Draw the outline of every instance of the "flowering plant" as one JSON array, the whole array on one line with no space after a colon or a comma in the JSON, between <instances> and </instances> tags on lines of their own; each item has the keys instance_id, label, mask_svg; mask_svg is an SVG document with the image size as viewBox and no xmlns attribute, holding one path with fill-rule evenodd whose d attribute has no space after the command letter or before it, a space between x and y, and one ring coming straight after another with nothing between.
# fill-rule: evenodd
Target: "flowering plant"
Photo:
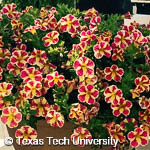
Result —
<instances>
[{"instance_id":1,"label":"flowering plant","mask_svg":"<svg viewBox=\"0 0 150 150\"><path fill-rule=\"evenodd\" d=\"M148 144L150 133L150 100L149 96L150 78L150 31L149 26L141 26L134 22L127 26L121 23L122 17L116 15L106 18L93 8L83 12L76 11L75 9L70 10L63 6L67 10L62 12L60 5L57 9L54 7L44 7L37 9L30 6L19 12L15 3L6 4L1 10L0 15L0 101L1 121L9 127L14 129L22 120L23 126L16 130L15 136L24 139L32 139L37 137L36 124L38 120L45 119L48 124L53 127L62 127L67 119L77 125L77 127L72 134L70 138L81 139L104 138L110 136L119 141L118 148L130 145L134 148L140 145L144 146ZM83 142L78 146L84 146Z\"/></svg>"}]
</instances>

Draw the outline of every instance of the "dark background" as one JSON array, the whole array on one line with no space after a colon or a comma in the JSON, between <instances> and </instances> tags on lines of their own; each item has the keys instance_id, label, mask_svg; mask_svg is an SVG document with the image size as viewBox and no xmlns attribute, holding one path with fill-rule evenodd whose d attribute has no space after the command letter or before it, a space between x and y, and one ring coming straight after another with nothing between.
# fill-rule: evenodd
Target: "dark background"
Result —
<instances>
[{"instance_id":1,"label":"dark background","mask_svg":"<svg viewBox=\"0 0 150 150\"><path fill-rule=\"evenodd\" d=\"M99 11L100 13L111 14L113 13L114 14L116 13L123 14L129 11L132 13L132 5L131 0L80 0L78 4L77 3L77 8L79 8L81 10L86 10L93 7ZM138 4L137 3L138 10L137 8L138 12L136 13L143 14L150 14L150 4L144 4L146 5Z\"/></svg>"}]
</instances>

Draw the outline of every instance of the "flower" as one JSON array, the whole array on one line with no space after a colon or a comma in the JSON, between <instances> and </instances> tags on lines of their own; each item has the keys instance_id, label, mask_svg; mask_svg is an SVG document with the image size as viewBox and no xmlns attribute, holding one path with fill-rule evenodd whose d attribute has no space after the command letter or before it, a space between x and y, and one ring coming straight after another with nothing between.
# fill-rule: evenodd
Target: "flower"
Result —
<instances>
[{"instance_id":1,"label":"flower","mask_svg":"<svg viewBox=\"0 0 150 150\"><path fill-rule=\"evenodd\" d=\"M141 128L145 131L147 131L150 136L150 124L145 122L142 122L142 125L139 127Z\"/></svg>"},{"instance_id":2,"label":"flower","mask_svg":"<svg viewBox=\"0 0 150 150\"><path fill-rule=\"evenodd\" d=\"M35 20L35 26L39 29L43 31L46 31L48 28L48 23L46 19L42 19L44 20L38 18L38 19Z\"/></svg>"},{"instance_id":3,"label":"flower","mask_svg":"<svg viewBox=\"0 0 150 150\"><path fill-rule=\"evenodd\" d=\"M7 64L7 70L10 72L8 73L12 73L15 77L18 75L20 75L21 71L25 68L19 68L17 65L10 62L10 63Z\"/></svg>"},{"instance_id":4,"label":"flower","mask_svg":"<svg viewBox=\"0 0 150 150\"><path fill-rule=\"evenodd\" d=\"M49 13L51 14L48 14L47 23L48 21L48 28L52 30L56 30L57 28L57 22L56 18L55 18L53 13Z\"/></svg>"},{"instance_id":5,"label":"flower","mask_svg":"<svg viewBox=\"0 0 150 150\"><path fill-rule=\"evenodd\" d=\"M136 97L140 97L140 93L138 89L136 87L135 89L131 89L130 91L132 95L132 98L135 99Z\"/></svg>"},{"instance_id":6,"label":"flower","mask_svg":"<svg viewBox=\"0 0 150 150\"><path fill-rule=\"evenodd\" d=\"M36 30L39 28L36 26L31 26L27 27L24 31L24 33L25 33L29 32L33 35L37 33Z\"/></svg>"},{"instance_id":7,"label":"flower","mask_svg":"<svg viewBox=\"0 0 150 150\"><path fill-rule=\"evenodd\" d=\"M139 104L142 109L148 109L150 106L150 98L147 98L144 96L140 97L139 98Z\"/></svg>"},{"instance_id":8,"label":"flower","mask_svg":"<svg viewBox=\"0 0 150 150\"><path fill-rule=\"evenodd\" d=\"M118 61L124 62L124 58L123 53L124 53L124 49L120 48L115 45L115 43L112 43L113 52L112 56L112 60L115 61L120 60Z\"/></svg>"},{"instance_id":9,"label":"flower","mask_svg":"<svg viewBox=\"0 0 150 150\"><path fill-rule=\"evenodd\" d=\"M0 96L0 110L2 110L6 107L11 105L11 102L9 101L4 100L4 97L2 96Z\"/></svg>"},{"instance_id":10,"label":"flower","mask_svg":"<svg viewBox=\"0 0 150 150\"><path fill-rule=\"evenodd\" d=\"M103 41L98 43L93 47L94 55L97 59L98 59L102 58L104 55L108 58L111 56L111 52L112 48L110 46L108 42Z\"/></svg>"},{"instance_id":11,"label":"flower","mask_svg":"<svg viewBox=\"0 0 150 150\"><path fill-rule=\"evenodd\" d=\"M20 68L24 68L26 65L28 58L28 53L25 51L19 50L17 50L13 52L11 57L10 60L11 63L15 64Z\"/></svg>"},{"instance_id":12,"label":"flower","mask_svg":"<svg viewBox=\"0 0 150 150\"><path fill-rule=\"evenodd\" d=\"M30 56L29 55L28 63L31 65L39 65L37 66L42 67L48 60L48 58L46 52L41 50L34 49Z\"/></svg>"},{"instance_id":13,"label":"flower","mask_svg":"<svg viewBox=\"0 0 150 150\"><path fill-rule=\"evenodd\" d=\"M50 105L50 110L54 110L58 112L59 110L60 112L60 106L56 104L52 104L54 105Z\"/></svg>"},{"instance_id":14,"label":"flower","mask_svg":"<svg viewBox=\"0 0 150 150\"><path fill-rule=\"evenodd\" d=\"M46 77L47 81L48 79L48 83L50 87L53 87L55 83L58 87L62 87L64 79L64 76L62 75L58 75L60 74L56 71L51 74L47 74Z\"/></svg>"},{"instance_id":15,"label":"flower","mask_svg":"<svg viewBox=\"0 0 150 150\"><path fill-rule=\"evenodd\" d=\"M78 90L79 93L78 98L80 102L85 102L89 104L90 105L95 103L95 99L99 96L99 91L95 89L93 85L88 85L86 86L81 86Z\"/></svg>"},{"instance_id":16,"label":"flower","mask_svg":"<svg viewBox=\"0 0 150 150\"><path fill-rule=\"evenodd\" d=\"M110 124L112 125L108 128L107 128L110 135L113 139L117 140L121 143L124 143L126 141L126 137L124 135L124 131L119 124Z\"/></svg>"},{"instance_id":17,"label":"flower","mask_svg":"<svg viewBox=\"0 0 150 150\"><path fill-rule=\"evenodd\" d=\"M11 54L9 50L5 48L0 48L0 64L3 64L5 60L5 59L10 58Z\"/></svg>"},{"instance_id":18,"label":"flower","mask_svg":"<svg viewBox=\"0 0 150 150\"><path fill-rule=\"evenodd\" d=\"M118 89L117 86L113 85L112 85L108 87L107 87L104 92L105 100L107 103L116 104L120 101L120 99L123 95L122 90Z\"/></svg>"},{"instance_id":19,"label":"flower","mask_svg":"<svg viewBox=\"0 0 150 150\"><path fill-rule=\"evenodd\" d=\"M88 46L89 44L90 46L91 41L95 40L96 39L96 35L94 34L89 30L87 31L82 31L80 35L81 36L80 41L81 42L86 42Z\"/></svg>"},{"instance_id":20,"label":"flower","mask_svg":"<svg viewBox=\"0 0 150 150\"><path fill-rule=\"evenodd\" d=\"M69 14L66 16L61 18L58 23L59 29L61 33L67 32L71 34L73 34L77 32L79 27L80 27L80 24L78 19L74 16L70 14Z\"/></svg>"},{"instance_id":21,"label":"flower","mask_svg":"<svg viewBox=\"0 0 150 150\"><path fill-rule=\"evenodd\" d=\"M0 36L0 47L2 47L4 46L4 41L3 43L2 38L4 37ZM2 48L0 48L0 49L1 49Z\"/></svg>"},{"instance_id":22,"label":"flower","mask_svg":"<svg viewBox=\"0 0 150 150\"><path fill-rule=\"evenodd\" d=\"M120 98L120 101L116 104L111 104L111 108L113 109L113 115L117 117L121 115L122 113L124 116L128 116L130 113L130 109L132 106L132 102L128 100L125 100L125 98Z\"/></svg>"},{"instance_id":23,"label":"flower","mask_svg":"<svg viewBox=\"0 0 150 150\"><path fill-rule=\"evenodd\" d=\"M61 113L57 112L54 110L50 110L49 112L48 110L46 117L45 117L48 124L49 124L53 127L59 127L59 128L63 127L64 123L64 117Z\"/></svg>"},{"instance_id":24,"label":"flower","mask_svg":"<svg viewBox=\"0 0 150 150\"><path fill-rule=\"evenodd\" d=\"M45 42L44 45L46 47L48 47L52 44L57 44L59 40L59 33L57 31L53 31L48 33L41 39Z\"/></svg>"},{"instance_id":25,"label":"flower","mask_svg":"<svg viewBox=\"0 0 150 150\"><path fill-rule=\"evenodd\" d=\"M95 10L95 8L90 8L92 9L87 10L84 15L84 20L87 22L89 22L91 18L95 18L94 17L98 16L98 12L99 11Z\"/></svg>"},{"instance_id":26,"label":"flower","mask_svg":"<svg viewBox=\"0 0 150 150\"><path fill-rule=\"evenodd\" d=\"M47 113L48 109L49 111L50 106L47 101L44 97L41 97L37 99L33 99L30 105L30 109L32 110L36 110L36 112L35 116L38 117L45 117Z\"/></svg>"},{"instance_id":27,"label":"flower","mask_svg":"<svg viewBox=\"0 0 150 150\"><path fill-rule=\"evenodd\" d=\"M77 88L76 81L74 78L73 80L69 81L70 80L65 80L67 87L66 86L67 90L66 88L66 93L70 94L73 90Z\"/></svg>"},{"instance_id":28,"label":"flower","mask_svg":"<svg viewBox=\"0 0 150 150\"><path fill-rule=\"evenodd\" d=\"M117 82L120 82L124 73L124 70L122 68L118 68L118 66L114 64L115 65L110 66L112 67L107 67L104 69L105 77L106 80L111 81L112 79Z\"/></svg>"},{"instance_id":29,"label":"flower","mask_svg":"<svg viewBox=\"0 0 150 150\"><path fill-rule=\"evenodd\" d=\"M12 91L13 85L10 83L3 82L1 83L0 84L0 96L4 96L3 97L7 96L11 94L11 89Z\"/></svg>"},{"instance_id":30,"label":"flower","mask_svg":"<svg viewBox=\"0 0 150 150\"><path fill-rule=\"evenodd\" d=\"M128 133L128 138L130 141L130 145L135 148L139 146L140 145L144 146L148 144L148 132L144 130L141 128L136 128L135 130Z\"/></svg>"},{"instance_id":31,"label":"flower","mask_svg":"<svg viewBox=\"0 0 150 150\"><path fill-rule=\"evenodd\" d=\"M90 21L89 29L93 32L97 31L98 30L97 25L99 25L101 21L101 17L99 16L95 16L97 17L92 18Z\"/></svg>"},{"instance_id":32,"label":"flower","mask_svg":"<svg viewBox=\"0 0 150 150\"><path fill-rule=\"evenodd\" d=\"M137 77L135 80L135 82L137 90L139 90L140 94L141 93L145 91L148 92L149 91L150 81L148 77L149 76L143 75L141 77Z\"/></svg>"},{"instance_id":33,"label":"flower","mask_svg":"<svg viewBox=\"0 0 150 150\"><path fill-rule=\"evenodd\" d=\"M18 44L22 42L23 34L18 30L14 30L13 35L10 37Z\"/></svg>"},{"instance_id":34,"label":"flower","mask_svg":"<svg viewBox=\"0 0 150 150\"><path fill-rule=\"evenodd\" d=\"M2 77L3 70L0 66L0 80L2 80L3 76Z\"/></svg>"},{"instance_id":35,"label":"flower","mask_svg":"<svg viewBox=\"0 0 150 150\"><path fill-rule=\"evenodd\" d=\"M121 31L118 31L116 36L114 38L114 43L118 46L120 47L118 48L123 48L124 49L128 47L131 43L131 41L130 36L128 32L124 30L119 30Z\"/></svg>"},{"instance_id":36,"label":"flower","mask_svg":"<svg viewBox=\"0 0 150 150\"><path fill-rule=\"evenodd\" d=\"M139 112L139 119L140 121L144 121L144 120L148 123L150 123L150 107L148 110L147 108L144 112L140 111Z\"/></svg>"},{"instance_id":37,"label":"flower","mask_svg":"<svg viewBox=\"0 0 150 150\"><path fill-rule=\"evenodd\" d=\"M27 125L23 126L19 129L16 130L15 135L16 138L20 138L21 142L19 143L18 142L20 141L17 140L17 143L20 144L22 144L22 140L25 139L36 139L37 137L37 131L33 128Z\"/></svg>"},{"instance_id":38,"label":"flower","mask_svg":"<svg viewBox=\"0 0 150 150\"><path fill-rule=\"evenodd\" d=\"M20 20L12 19L11 22L12 30L22 30L23 26L23 24L24 23L20 22Z\"/></svg>"},{"instance_id":39,"label":"flower","mask_svg":"<svg viewBox=\"0 0 150 150\"><path fill-rule=\"evenodd\" d=\"M22 118L22 114L20 113L16 107L11 106L9 107L5 107L2 111L1 119L2 123L6 124L6 126L7 124L9 128L13 128L17 127L19 122L21 122Z\"/></svg>"},{"instance_id":40,"label":"flower","mask_svg":"<svg viewBox=\"0 0 150 150\"><path fill-rule=\"evenodd\" d=\"M70 109L69 118L74 119L75 118L76 119L76 123L85 123L86 121L86 116L85 116L87 111L87 107L82 104L76 103L75 104L74 103Z\"/></svg>"},{"instance_id":41,"label":"flower","mask_svg":"<svg viewBox=\"0 0 150 150\"><path fill-rule=\"evenodd\" d=\"M24 89L26 93L28 98L30 99L34 98L34 96L38 97L42 95L41 91L42 87L41 83L37 81L33 80L28 81L25 85L24 88Z\"/></svg>"},{"instance_id":42,"label":"flower","mask_svg":"<svg viewBox=\"0 0 150 150\"><path fill-rule=\"evenodd\" d=\"M79 57L81 58L75 60L73 66L76 71L76 74L79 76L86 76L84 75L88 76L94 74L94 69L95 65L93 61L90 59L84 56L83 57Z\"/></svg>"},{"instance_id":43,"label":"flower","mask_svg":"<svg viewBox=\"0 0 150 150\"><path fill-rule=\"evenodd\" d=\"M135 47L139 48L138 47L143 45L148 42L147 38L143 36L141 32L139 30L135 30L132 34L131 36L135 46Z\"/></svg>"},{"instance_id":44,"label":"flower","mask_svg":"<svg viewBox=\"0 0 150 150\"><path fill-rule=\"evenodd\" d=\"M16 4L12 3L10 4L4 4L6 5L2 8L1 12L2 10L2 14L6 14L8 17L9 18L11 19L15 17L16 16L16 12L15 8L17 7Z\"/></svg>"},{"instance_id":45,"label":"flower","mask_svg":"<svg viewBox=\"0 0 150 150\"><path fill-rule=\"evenodd\" d=\"M58 67L52 64L48 62L50 61L45 62L47 63L41 64L40 68L40 72L42 72L42 74L49 74L51 70L56 70L57 68Z\"/></svg>"},{"instance_id":46,"label":"flower","mask_svg":"<svg viewBox=\"0 0 150 150\"><path fill-rule=\"evenodd\" d=\"M28 67L30 68L25 68L25 69L21 71L20 77L25 81L23 82L27 82L31 80L40 81L42 80L42 76L40 71L34 69L36 68L33 67Z\"/></svg>"},{"instance_id":47,"label":"flower","mask_svg":"<svg viewBox=\"0 0 150 150\"><path fill-rule=\"evenodd\" d=\"M19 44L14 48L11 50L14 51L18 50L25 51L27 48L28 47L24 44L21 43Z\"/></svg>"},{"instance_id":48,"label":"flower","mask_svg":"<svg viewBox=\"0 0 150 150\"><path fill-rule=\"evenodd\" d=\"M72 136L71 134L71 139L75 145L82 146L82 148L85 144L83 140L82 141L81 143L80 140L81 139L92 139L92 136L88 129L81 127L77 127L79 128L74 129Z\"/></svg>"},{"instance_id":49,"label":"flower","mask_svg":"<svg viewBox=\"0 0 150 150\"><path fill-rule=\"evenodd\" d=\"M20 90L22 91L19 91L19 94L17 98L16 97L15 106L19 109L20 107L24 108L24 104L29 101L26 99L28 98L24 90Z\"/></svg>"}]
</instances>

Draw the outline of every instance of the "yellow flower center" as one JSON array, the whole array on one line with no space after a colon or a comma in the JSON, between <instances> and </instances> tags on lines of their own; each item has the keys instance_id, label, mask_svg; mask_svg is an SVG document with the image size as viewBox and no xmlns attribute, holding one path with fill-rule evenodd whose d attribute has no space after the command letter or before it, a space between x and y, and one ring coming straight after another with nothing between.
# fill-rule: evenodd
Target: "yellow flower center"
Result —
<instances>
[{"instance_id":1,"label":"yellow flower center","mask_svg":"<svg viewBox=\"0 0 150 150\"><path fill-rule=\"evenodd\" d=\"M34 74L30 74L27 76L31 79L35 78L35 75Z\"/></svg>"}]
</instances>

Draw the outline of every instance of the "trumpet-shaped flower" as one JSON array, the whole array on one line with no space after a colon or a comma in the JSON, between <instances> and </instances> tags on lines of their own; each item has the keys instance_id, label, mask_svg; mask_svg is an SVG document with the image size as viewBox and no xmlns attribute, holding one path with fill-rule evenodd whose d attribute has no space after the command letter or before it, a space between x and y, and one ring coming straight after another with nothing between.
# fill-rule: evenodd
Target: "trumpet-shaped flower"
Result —
<instances>
[{"instance_id":1,"label":"trumpet-shaped flower","mask_svg":"<svg viewBox=\"0 0 150 150\"><path fill-rule=\"evenodd\" d=\"M106 67L104 70L105 75L105 79L109 81L113 80L117 82L120 82L124 73L124 70L122 68L118 68L118 66L114 64L115 65L113 65L110 67Z\"/></svg>"},{"instance_id":2,"label":"trumpet-shaped flower","mask_svg":"<svg viewBox=\"0 0 150 150\"><path fill-rule=\"evenodd\" d=\"M141 128L136 128L135 130L128 133L128 138L130 141L130 145L134 148L138 147L139 145L144 146L148 144L148 132L144 130Z\"/></svg>"},{"instance_id":3,"label":"trumpet-shaped flower","mask_svg":"<svg viewBox=\"0 0 150 150\"><path fill-rule=\"evenodd\" d=\"M86 143L84 143L84 140L81 141L83 142L79 142L81 139L90 139L88 140L92 139L92 136L88 129L81 127L77 127L79 128L74 129L72 136L71 134L71 139L74 143L75 144L79 146L84 147Z\"/></svg>"},{"instance_id":4,"label":"trumpet-shaped flower","mask_svg":"<svg viewBox=\"0 0 150 150\"><path fill-rule=\"evenodd\" d=\"M40 71L36 70L35 69L34 67L30 67L28 68L27 68L21 71L20 77L25 81L23 82L27 82L31 80L40 81L42 80L42 76Z\"/></svg>"},{"instance_id":5,"label":"trumpet-shaped flower","mask_svg":"<svg viewBox=\"0 0 150 150\"><path fill-rule=\"evenodd\" d=\"M5 59L10 58L11 54L9 50L5 48L0 48L0 64L3 64L5 60Z\"/></svg>"},{"instance_id":6,"label":"trumpet-shaped flower","mask_svg":"<svg viewBox=\"0 0 150 150\"><path fill-rule=\"evenodd\" d=\"M96 39L96 35L92 33L93 32L89 30L87 31L82 31L80 35L81 36L80 41L82 42L86 42L88 46L89 44L90 46L91 41L95 40Z\"/></svg>"},{"instance_id":7,"label":"trumpet-shaped flower","mask_svg":"<svg viewBox=\"0 0 150 150\"><path fill-rule=\"evenodd\" d=\"M12 91L13 85L10 83L9 83L4 82L0 83L0 96L4 96L2 97L7 96L11 94L11 89Z\"/></svg>"},{"instance_id":8,"label":"trumpet-shaped flower","mask_svg":"<svg viewBox=\"0 0 150 150\"><path fill-rule=\"evenodd\" d=\"M80 24L78 19L74 16L70 14L69 14L66 16L61 18L58 23L59 28L60 32L64 33L65 32L69 32L67 33L73 34L77 32L79 27L80 27Z\"/></svg>"},{"instance_id":9,"label":"trumpet-shaped flower","mask_svg":"<svg viewBox=\"0 0 150 150\"><path fill-rule=\"evenodd\" d=\"M6 124L6 126L7 124L9 128L13 128L17 127L19 122L21 122L22 118L22 114L20 113L16 107L10 106L12 107L5 107L2 111L1 119L2 123Z\"/></svg>"},{"instance_id":10,"label":"trumpet-shaped flower","mask_svg":"<svg viewBox=\"0 0 150 150\"><path fill-rule=\"evenodd\" d=\"M63 75L59 75L57 71L53 72L52 74L48 74L46 77L46 78L48 81L49 86L52 87L56 84L58 87L62 87L64 79L64 76Z\"/></svg>"},{"instance_id":11,"label":"trumpet-shaped flower","mask_svg":"<svg viewBox=\"0 0 150 150\"><path fill-rule=\"evenodd\" d=\"M26 65L28 58L28 53L25 51L17 50L13 52L11 58L10 57L10 62L17 65L19 68L24 68Z\"/></svg>"},{"instance_id":12,"label":"trumpet-shaped flower","mask_svg":"<svg viewBox=\"0 0 150 150\"><path fill-rule=\"evenodd\" d=\"M20 143L19 143L18 139L17 142L19 144L22 144L22 140L25 139L36 139L37 137L37 131L33 128L27 125L26 125L24 126L23 126L20 128L16 130L15 135L16 138L20 138Z\"/></svg>"},{"instance_id":13,"label":"trumpet-shaped flower","mask_svg":"<svg viewBox=\"0 0 150 150\"><path fill-rule=\"evenodd\" d=\"M137 77L135 80L136 87L139 91L141 93L145 91L148 92L149 91L150 81L148 77L149 76L143 75L141 77Z\"/></svg>"},{"instance_id":14,"label":"trumpet-shaped flower","mask_svg":"<svg viewBox=\"0 0 150 150\"><path fill-rule=\"evenodd\" d=\"M27 96L29 99L33 99L35 96L38 97L42 95L41 91L42 87L42 84L40 82L33 80L29 81L28 81L24 87L25 93L26 91Z\"/></svg>"},{"instance_id":15,"label":"trumpet-shaped flower","mask_svg":"<svg viewBox=\"0 0 150 150\"><path fill-rule=\"evenodd\" d=\"M123 99L125 98L120 98L120 101L116 104L111 104L111 108L113 109L113 115L117 117L121 115L122 113L124 116L128 116L130 113L130 109L132 106L132 102L128 100Z\"/></svg>"},{"instance_id":16,"label":"trumpet-shaped flower","mask_svg":"<svg viewBox=\"0 0 150 150\"><path fill-rule=\"evenodd\" d=\"M145 112L141 111L139 113L139 120L142 121L147 121L145 122L150 123L150 108L144 111Z\"/></svg>"},{"instance_id":17,"label":"trumpet-shaped flower","mask_svg":"<svg viewBox=\"0 0 150 150\"><path fill-rule=\"evenodd\" d=\"M108 87L107 87L104 92L105 100L107 103L116 104L120 101L120 99L123 95L122 90L118 89L117 86L113 85L112 85Z\"/></svg>"},{"instance_id":18,"label":"trumpet-shaped flower","mask_svg":"<svg viewBox=\"0 0 150 150\"><path fill-rule=\"evenodd\" d=\"M59 40L59 33L57 31L53 31L48 33L41 39L44 41L44 46L47 47L48 47L52 44L57 44Z\"/></svg>"},{"instance_id":19,"label":"trumpet-shaped flower","mask_svg":"<svg viewBox=\"0 0 150 150\"><path fill-rule=\"evenodd\" d=\"M8 73L12 73L15 77L18 75L20 75L21 71L25 68L19 68L17 65L10 62L10 63L7 64L7 70L10 72Z\"/></svg>"},{"instance_id":20,"label":"trumpet-shaped flower","mask_svg":"<svg viewBox=\"0 0 150 150\"><path fill-rule=\"evenodd\" d=\"M117 32L117 34L114 39L114 43L120 48L124 49L128 47L131 43L131 41L130 36L128 32L124 30L121 30Z\"/></svg>"},{"instance_id":21,"label":"trumpet-shaped flower","mask_svg":"<svg viewBox=\"0 0 150 150\"><path fill-rule=\"evenodd\" d=\"M74 69L76 70L76 74L79 76L85 76L86 75L87 76L95 74L94 73L94 69L95 65L93 61L90 59L84 56L82 57L81 57L78 59L76 59L73 65Z\"/></svg>"},{"instance_id":22,"label":"trumpet-shaped flower","mask_svg":"<svg viewBox=\"0 0 150 150\"><path fill-rule=\"evenodd\" d=\"M79 93L78 98L80 102L85 102L89 104L90 105L95 103L95 99L99 96L99 91L96 89L95 89L93 85L89 85L85 86L81 86L78 90Z\"/></svg>"},{"instance_id":23,"label":"trumpet-shaped flower","mask_svg":"<svg viewBox=\"0 0 150 150\"><path fill-rule=\"evenodd\" d=\"M46 119L47 123L51 125L53 127L59 127L59 128L63 127L64 123L64 116L60 113L55 111L55 110L51 110L47 112Z\"/></svg>"},{"instance_id":24,"label":"trumpet-shaped flower","mask_svg":"<svg viewBox=\"0 0 150 150\"><path fill-rule=\"evenodd\" d=\"M38 65L40 67L44 65L42 64L45 64L48 60L48 58L46 52L41 50L34 49L30 56L29 55L28 63L31 65Z\"/></svg>"},{"instance_id":25,"label":"trumpet-shaped flower","mask_svg":"<svg viewBox=\"0 0 150 150\"><path fill-rule=\"evenodd\" d=\"M50 108L50 106L47 101L44 97L41 97L37 99L33 99L31 103L30 108L32 110L36 110L36 112L35 116L38 117L45 117L47 113L47 112Z\"/></svg>"},{"instance_id":26,"label":"trumpet-shaped flower","mask_svg":"<svg viewBox=\"0 0 150 150\"><path fill-rule=\"evenodd\" d=\"M103 58L101 57L106 56L108 59L111 55L111 51L112 49L108 42L103 41L98 43L93 47L94 55L97 59Z\"/></svg>"}]
</instances>

